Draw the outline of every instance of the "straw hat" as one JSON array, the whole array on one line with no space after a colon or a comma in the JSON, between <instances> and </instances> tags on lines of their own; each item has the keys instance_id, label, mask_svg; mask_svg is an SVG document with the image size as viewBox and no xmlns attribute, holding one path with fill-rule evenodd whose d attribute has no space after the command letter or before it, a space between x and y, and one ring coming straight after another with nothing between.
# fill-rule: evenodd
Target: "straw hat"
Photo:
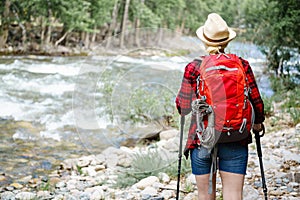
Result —
<instances>
[{"instance_id":1,"label":"straw hat","mask_svg":"<svg viewBox=\"0 0 300 200\"><path fill-rule=\"evenodd\" d=\"M229 28L226 23L221 16L215 13L210 13L212 14L209 14L205 23L204 26L199 27L196 32L197 36L201 40L206 44L212 46L219 46L227 43L236 37L236 32Z\"/></svg>"}]
</instances>

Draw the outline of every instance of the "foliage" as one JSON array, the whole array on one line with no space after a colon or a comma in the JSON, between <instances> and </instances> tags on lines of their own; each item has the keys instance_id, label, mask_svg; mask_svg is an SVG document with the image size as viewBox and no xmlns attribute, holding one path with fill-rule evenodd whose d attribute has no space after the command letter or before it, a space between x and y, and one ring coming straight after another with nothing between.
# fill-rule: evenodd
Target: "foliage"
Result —
<instances>
[{"instance_id":1,"label":"foliage","mask_svg":"<svg viewBox=\"0 0 300 200\"><path fill-rule=\"evenodd\" d=\"M281 104L280 108L283 112L285 115L289 115L291 119L291 120L288 125L294 126L300 123L300 97L299 95L300 91L299 87L296 87L296 84L292 82L291 81L288 77L282 78L280 78L273 76L271 78L271 84L275 91L275 94L271 97L263 97L263 99L265 107L265 113L267 117L274 116L274 109L273 104L276 103L280 103ZM276 120L276 116L271 119ZM273 125L276 122L276 121L274 121Z\"/></svg>"},{"instance_id":2,"label":"foliage","mask_svg":"<svg viewBox=\"0 0 300 200\"><path fill-rule=\"evenodd\" d=\"M159 87L150 87L144 86L146 87L141 87L136 89L130 99L131 99L129 105L130 110L128 110L130 119L136 122L148 122L154 120L159 120L163 116L171 116L174 111L174 105L172 101L173 95L172 93L162 89L158 86Z\"/></svg>"},{"instance_id":3,"label":"foliage","mask_svg":"<svg viewBox=\"0 0 300 200\"><path fill-rule=\"evenodd\" d=\"M171 178L175 179L177 177L178 173L178 162L175 162L167 168L164 169L164 172L170 176ZM183 177L186 173L187 174L191 172L190 160L188 160L184 158L182 158L181 163L181 174Z\"/></svg>"},{"instance_id":4,"label":"foliage","mask_svg":"<svg viewBox=\"0 0 300 200\"><path fill-rule=\"evenodd\" d=\"M101 27L102 26L106 24L104 23L111 23L111 13L113 9L114 4L114 1L110 0L88 0L88 1L90 4L89 8L90 16L92 20L91 22L91 26Z\"/></svg>"},{"instance_id":5,"label":"foliage","mask_svg":"<svg viewBox=\"0 0 300 200\"><path fill-rule=\"evenodd\" d=\"M39 190L44 191L50 191L48 192L53 191L55 190L55 186L50 184L49 182L43 182L38 186Z\"/></svg>"},{"instance_id":6,"label":"foliage","mask_svg":"<svg viewBox=\"0 0 300 200\"><path fill-rule=\"evenodd\" d=\"M270 117L270 116L274 115L274 110L273 101L273 97L269 97L263 96L262 97L264 104L264 109L265 115L266 117Z\"/></svg>"},{"instance_id":7,"label":"foliage","mask_svg":"<svg viewBox=\"0 0 300 200\"><path fill-rule=\"evenodd\" d=\"M159 26L160 23L161 25L161 18L156 14L147 6L142 2L139 0L132 0L132 3L130 9L130 15L131 13L130 19L133 21L138 18L141 22L141 27L151 27L155 28Z\"/></svg>"},{"instance_id":8,"label":"foliage","mask_svg":"<svg viewBox=\"0 0 300 200\"><path fill-rule=\"evenodd\" d=\"M184 186L184 191L188 193L195 191L194 190L194 184L189 181L185 181Z\"/></svg>"},{"instance_id":9,"label":"foliage","mask_svg":"<svg viewBox=\"0 0 300 200\"><path fill-rule=\"evenodd\" d=\"M299 97L300 89L298 88L293 89L293 90L286 93L286 98L284 103L282 107L285 111L287 113L290 115L292 122L291 120L290 125L294 126L300 123L300 95Z\"/></svg>"},{"instance_id":10,"label":"foliage","mask_svg":"<svg viewBox=\"0 0 300 200\"><path fill-rule=\"evenodd\" d=\"M82 175L83 173L82 168L80 166L76 165L76 168L79 174Z\"/></svg>"},{"instance_id":11,"label":"foliage","mask_svg":"<svg viewBox=\"0 0 300 200\"><path fill-rule=\"evenodd\" d=\"M260 16L260 22L250 21L251 26L253 26L255 31L254 40L255 43L262 46L263 53L267 56L269 69L273 70L276 75L283 77L290 74L291 69L295 66L297 62L290 64L286 61L288 61L299 58L300 48L300 37L298 33L299 26L300 22L300 1L296 0L289 0L285 1L275 0L270 0L263 4L260 9L256 11L257 16Z\"/></svg>"},{"instance_id":12,"label":"foliage","mask_svg":"<svg viewBox=\"0 0 300 200\"><path fill-rule=\"evenodd\" d=\"M144 84L139 82L135 83L141 87L129 87L129 89L125 83L127 81L122 79L121 74L126 73L123 71L117 72L113 74L111 70L106 70L102 74L99 86L100 91L103 95L103 99L99 102L101 107L105 107L105 111L101 112L102 118L104 115L109 116L111 121L118 120L130 124L142 124L157 123L163 126L177 127L176 114L174 103L174 94L169 90L162 88L163 86L159 84ZM128 98L119 98L125 96Z\"/></svg>"}]
</instances>

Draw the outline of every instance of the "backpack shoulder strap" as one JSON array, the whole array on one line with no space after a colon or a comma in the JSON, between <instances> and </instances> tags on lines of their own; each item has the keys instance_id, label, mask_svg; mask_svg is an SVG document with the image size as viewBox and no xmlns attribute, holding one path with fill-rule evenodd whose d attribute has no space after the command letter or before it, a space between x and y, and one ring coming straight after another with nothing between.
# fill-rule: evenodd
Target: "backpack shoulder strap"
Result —
<instances>
[{"instance_id":1,"label":"backpack shoulder strap","mask_svg":"<svg viewBox=\"0 0 300 200\"><path fill-rule=\"evenodd\" d=\"M200 67L202 66L203 62L203 60L207 57L205 56L202 56L194 58L194 61L198 63L197 64L195 68L195 73L197 70L198 74L197 72L196 83L196 89L195 94L197 99L201 98L200 97L199 87L200 79Z\"/></svg>"},{"instance_id":2,"label":"backpack shoulder strap","mask_svg":"<svg viewBox=\"0 0 300 200\"><path fill-rule=\"evenodd\" d=\"M194 61L197 62L197 66L200 66L202 63L205 57L206 56L198 56L200 57L196 57L195 56Z\"/></svg>"}]
</instances>

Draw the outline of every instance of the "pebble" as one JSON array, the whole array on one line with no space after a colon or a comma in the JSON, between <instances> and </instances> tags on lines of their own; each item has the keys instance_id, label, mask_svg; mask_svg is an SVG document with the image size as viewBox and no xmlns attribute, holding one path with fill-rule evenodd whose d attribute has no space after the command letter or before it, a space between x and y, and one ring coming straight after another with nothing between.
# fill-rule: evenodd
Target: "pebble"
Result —
<instances>
[{"instance_id":1,"label":"pebble","mask_svg":"<svg viewBox=\"0 0 300 200\"><path fill-rule=\"evenodd\" d=\"M70 200L95 200L108 199L131 200L139 199L150 200L174 200L176 196L177 179L161 172L156 176L149 176L126 188L122 189L113 187L113 184L118 180L117 172L126 170L131 165L133 154L140 151L144 151L149 147L144 146L132 148L124 147L119 148L113 147L109 147L100 154L96 155L85 156L75 159L66 159L57 170L49 174L49 176L36 177L28 176L4 186L1 190L0 199L7 200L46 199L61 200L59 199ZM294 128L282 130L276 132L268 133L261 139L263 155L264 170L269 198L273 200L278 199L295 200L300 198L299 190L300 178L299 150L298 146L299 135ZM251 144L249 150L249 158L247 171L244 188L243 199L247 200L258 199L263 199L263 193L260 168L256 151L255 145ZM169 130L160 134L161 140L157 142L157 148L161 149L164 155L168 152L175 152L175 154L168 154L167 158L174 155L176 160L179 138L177 130ZM182 200L197 200L197 194L195 176L188 172L181 180L182 191L187 183L193 186L189 193L179 193ZM217 180L217 195L221 195L222 186L220 177L218 175ZM0 181L8 179L4 174L0 174ZM169 145L168 149L164 148ZM38 190L42 188L45 190Z\"/></svg>"},{"instance_id":2,"label":"pebble","mask_svg":"<svg viewBox=\"0 0 300 200\"><path fill-rule=\"evenodd\" d=\"M139 189L143 189L149 186L150 186L156 182L160 182L159 181L158 177L154 176L150 176L141 180L137 183L134 185Z\"/></svg>"},{"instance_id":3,"label":"pebble","mask_svg":"<svg viewBox=\"0 0 300 200\"><path fill-rule=\"evenodd\" d=\"M3 175L0 175L0 182L7 180L5 179L7 178Z\"/></svg>"},{"instance_id":4,"label":"pebble","mask_svg":"<svg viewBox=\"0 0 300 200\"><path fill-rule=\"evenodd\" d=\"M16 189L19 189L23 188L23 185L22 185L18 183L13 183L11 184L10 185L10 186Z\"/></svg>"}]
</instances>

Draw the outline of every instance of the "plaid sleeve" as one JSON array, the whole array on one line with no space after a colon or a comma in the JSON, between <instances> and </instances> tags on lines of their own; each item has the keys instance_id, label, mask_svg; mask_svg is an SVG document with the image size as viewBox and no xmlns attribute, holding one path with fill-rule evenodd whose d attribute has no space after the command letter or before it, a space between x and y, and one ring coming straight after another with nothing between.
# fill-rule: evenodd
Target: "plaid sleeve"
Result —
<instances>
[{"instance_id":1,"label":"plaid sleeve","mask_svg":"<svg viewBox=\"0 0 300 200\"><path fill-rule=\"evenodd\" d=\"M249 62L241 58L246 74L248 81L249 86L251 90L249 97L250 100L253 106L255 113L255 122L253 123L261 123L265 120L264 111L264 104L262 99L258 88L255 79L253 72L249 63Z\"/></svg>"},{"instance_id":2,"label":"plaid sleeve","mask_svg":"<svg viewBox=\"0 0 300 200\"><path fill-rule=\"evenodd\" d=\"M176 105L178 112L182 115L186 115L190 113L191 111L191 102L196 98L195 91L194 93L196 86L196 77L199 75L196 70L195 70L198 63L194 61L188 64L185 68L184 74L180 88L176 98Z\"/></svg>"}]
</instances>

